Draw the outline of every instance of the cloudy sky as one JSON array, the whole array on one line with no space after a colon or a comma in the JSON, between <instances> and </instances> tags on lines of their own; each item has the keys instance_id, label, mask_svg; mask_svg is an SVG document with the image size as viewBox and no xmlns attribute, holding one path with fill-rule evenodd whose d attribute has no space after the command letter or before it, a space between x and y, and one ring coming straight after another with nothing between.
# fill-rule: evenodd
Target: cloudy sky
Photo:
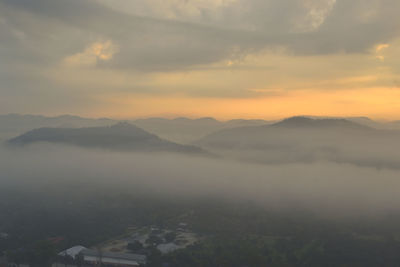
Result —
<instances>
[{"instance_id":1,"label":"cloudy sky","mask_svg":"<svg viewBox=\"0 0 400 267\"><path fill-rule=\"evenodd\" d=\"M26 113L52 115L69 114L97 117L103 116L121 118L160 116L168 117L183 116L195 117L212 116L220 119L241 118L276 118L295 115L366 116L381 119L400 119L400 20L398 16L400 1L395 0L36 0L0 0L0 113Z\"/></svg>"}]
</instances>

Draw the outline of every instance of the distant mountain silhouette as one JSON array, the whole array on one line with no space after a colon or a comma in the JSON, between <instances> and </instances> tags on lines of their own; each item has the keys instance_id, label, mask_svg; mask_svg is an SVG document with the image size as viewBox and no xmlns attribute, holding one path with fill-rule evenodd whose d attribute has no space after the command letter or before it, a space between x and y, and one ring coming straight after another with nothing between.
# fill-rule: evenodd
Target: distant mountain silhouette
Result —
<instances>
[{"instance_id":1,"label":"distant mountain silhouette","mask_svg":"<svg viewBox=\"0 0 400 267\"><path fill-rule=\"evenodd\" d=\"M324 128L329 127L336 128L359 129L369 129L370 127L360 124L356 122L345 119L314 119L306 117L298 116L297 117L293 117L285 119L272 125L276 127L282 127L305 128L315 127Z\"/></svg>"},{"instance_id":2,"label":"distant mountain silhouette","mask_svg":"<svg viewBox=\"0 0 400 267\"><path fill-rule=\"evenodd\" d=\"M162 139L157 136L146 131L132 124L122 122L111 126L101 127L73 128L41 128L32 130L8 141L8 144L15 145L26 145L39 142L56 143L83 147L96 148L124 151L159 151L172 152L195 153L204 153L203 149L193 146L179 144Z\"/></svg>"},{"instance_id":3,"label":"distant mountain silhouette","mask_svg":"<svg viewBox=\"0 0 400 267\"><path fill-rule=\"evenodd\" d=\"M76 116L69 115L65 115L54 117L49 117L38 115L31 115L9 114L4 115L0 115L0 140L3 139L5 140L15 136L20 135L30 130L45 127L57 127L69 128L88 127L107 126L112 125L118 122L118 121L105 118L97 119L84 118Z\"/></svg>"},{"instance_id":4,"label":"distant mountain silhouette","mask_svg":"<svg viewBox=\"0 0 400 267\"><path fill-rule=\"evenodd\" d=\"M251 144L261 142L272 142L277 139L287 138L291 140L295 139L300 141L303 134L305 139L312 134L322 139L339 134L348 134L349 131L364 132L373 132L377 131L376 129L351 121L344 119L316 119L305 117L291 117L273 124L258 126L249 126L225 129L213 133L195 142L197 144L215 146L213 145L225 144L229 143L233 146L243 146L246 144Z\"/></svg>"},{"instance_id":5,"label":"distant mountain silhouette","mask_svg":"<svg viewBox=\"0 0 400 267\"><path fill-rule=\"evenodd\" d=\"M209 117L194 119L181 117L173 119L157 118L140 119L132 121L132 123L152 133L154 133L161 137L175 142L184 143L189 143L194 141L207 135L220 130L223 129L233 128L241 126L248 126L265 125L270 123L269 121L261 120L242 120L220 121Z\"/></svg>"},{"instance_id":6,"label":"distant mountain silhouette","mask_svg":"<svg viewBox=\"0 0 400 267\"><path fill-rule=\"evenodd\" d=\"M400 131L396 130L377 129L344 119L316 119L305 117L292 117L270 125L232 128L218 131L194 142L195 145L202 147L217 154L238 159L260 163L298 163L311 162L319 160L341 162L378 167L385 166L400 168L400 162L396 161L397 155L396 151L400 151Z\"/></svg>"},{"instance_id":7,"label":"distant mountain silhouette","mask_svg":"<svg viewBox=\"0 0 400 267\"><path fill-rule=\"evenodd\" d=\"M195 119L180 117L175 119L159 118L148 118L144 119L128 120L128 122L137 126L164 139L179 143L189 143L194 141L211 133L222 129L231 128L242 126L252 126L269 124L271 122L263 120L247 120L243 119L227 121L219 121L211 117L207 117ZM34 129L46 127L51 128L70 128L93 127L107 126L114 125L120 121L104 118L97 119L78 117L79 116L66 115L51 117L36 115L4 114L6 115L0 115L0 142L22 134L26 132Z\"/></svg>"}]
</instances>

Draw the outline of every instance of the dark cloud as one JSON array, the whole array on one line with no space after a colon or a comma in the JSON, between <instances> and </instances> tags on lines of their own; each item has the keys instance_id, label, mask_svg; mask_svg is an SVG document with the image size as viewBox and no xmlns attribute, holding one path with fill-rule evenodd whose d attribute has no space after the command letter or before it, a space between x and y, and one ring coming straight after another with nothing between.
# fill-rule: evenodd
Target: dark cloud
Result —
<instances>
[{"instance_id":1,"label":"dark cloud","mask_svg":"<svg viewBox=\"0 0 400 267\"><path fill-rule=\"evenodd\" d=\"M399 24L396 13L400 6L399 1L389 0L349 1L337 0L329 12L319 14L324 18L313 18L321 20L315 29L304 31L297 29L303 25L313 25L312 18L307 20L310 11L300 0L270 1L253 0L230 5L223 12L219 20L188 22L158 18L153 18L119 12L93 1L85 0L58 1L44 0L33 1L21 0L1 0L2 9L1 16L7 25L0 28L7 41L1 49L8 53L15 54L20 52L36 59L55 59L82 51L84 47L97 38L110 39L121 48L112 60L102 64L110 67L146 70L174 70L196 65L207 64L272 47L283 46L296 53L305 54L322 54L342 52L352 53L363 52L378 43L388 41L399 35ZM15 39L18 31L25 37L24 44ZM246 7L241 13L236 9Z\"/></svg>"},{"instance_id":2,"label":"dark cloud","mask_svg":"<svg viewBox=\"0 0 400 267\"><path fill-rule=\"evenodd\" d=\"M233 32L192 24L147 18L119 13L90 1L49 1L41 0L34 3L29 1L2 1L7 14L17 14L17 18L10 19L6 15L6 21L11 20L10 29L2 29L10 35L10 31L15 31L19 30L16 24L22 24L20 31L24 33L26 39L21 43L17 40L9 39L8 49L15 53L22 51L32 56L36 56L36 60L47 58L60 59L73 53L81 52L85 46L97 39L110 39L119 46L119 52L114 59L106 64L113 67L120 68L152 70L175 69L193 65L211 63L228 56L236 46L239 50L252 48L251 38L237 38ZM36 45L42 46L37 51L32 51ZM81 31L86 32L87 36L80 35ZM40 54L44 52L48 53L44 57ZM46 22L53 26L44 25Z\"/></svg>"},{"instance_id":3,"label":"dark cloud","mask_svg":"<svg viewBox=\"0 0 400 267\"><path fill-rule=\"evenodd\" d=\"M93 97L93 92L129 92L153 95L169 95L174 93L198 97L235 97L250 96L249 87L261 87L265 86L239 83L224 89L212 84L207 87L198 83L173 86L155 85L148 82L129 82L116 86L97 82L98 74L87 72L85 78L77 77L78 71L62 74L65 58L84 53L94 43L111 41L116 50L109 60L95 60L88 69L95 67L99 70L111 70L127 76L140 76L147 73L177 71L200 71L214 68L213 63L226 62L240 62L248 55L255 55L266 50L270 52L281 51L294 55L322 55L340 53L366 53L376 44L389 42L399 36L400 23L395 12L400 9L400 2L396 0L372 0L360 1L332 0L241 0L233 1L214 10L203 5L195 17L175 7L177 1L167 0L162 3L169 3L175 18L151 10L161 1L129 1L130 11L126 12L116 9L112 1L108 2L110 6L104 4L104 0L0 0L0 53L1 103L0 112L40 112L45 99L52 99L45 105L74 106L78 94L87 99ZM27 97L36 100L27 105L21 105ZM228 71L240 69L240 65L227 67ZM195 5L200 2L185 1L185 5ZM272 68L277 68L278 63L267 64ZM243 71L253 70L245 64ZM78 81L72 85L68 81ZM397 63L391 65L395 70ZM268 86L275 86L272 81Z\"/></svg>"}]
</instances>

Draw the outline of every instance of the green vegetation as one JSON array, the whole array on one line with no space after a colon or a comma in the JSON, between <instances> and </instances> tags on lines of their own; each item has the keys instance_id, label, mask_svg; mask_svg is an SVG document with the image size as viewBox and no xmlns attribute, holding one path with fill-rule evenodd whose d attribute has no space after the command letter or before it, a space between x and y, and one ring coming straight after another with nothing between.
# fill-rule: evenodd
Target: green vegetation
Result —
<instances>
[{"instance_id":1,"label":"green vegetation","mask_svg":"<svg viewBox=\"0 0 400 267\"><path fill-rule=\"evenodd\" d=\"M89 247L124 233L127 228L133 225L139 227L154 225L161 228L176 229L181 221L187 223L189 230L199 234L201 238L196 244L169 254L163 255L153 248L147 266L193 266L217 266L250 267L266 266L400 266L400 216L396 215L362 218L352 218L332 219L302 210L266 208L249 203L229 202L218 199L198 200L167 199L147 196L122 195L116 192L96 191L96 195L79 187L73 189L65 187L61 190L47 188L45 193L39 195L15 189L1 190L1 231L9 234L8 239L0 239L0 250L5 252L9 259L15 262L27 262L34 266L48 266L56 257L57 252L77 244ZM164 239L172 241L177 237L175 232L166 233ZM152 238L150 243L156 244L160 241ZM132 250L140 249L132 243Z\"/></svg>"}]
</instances>

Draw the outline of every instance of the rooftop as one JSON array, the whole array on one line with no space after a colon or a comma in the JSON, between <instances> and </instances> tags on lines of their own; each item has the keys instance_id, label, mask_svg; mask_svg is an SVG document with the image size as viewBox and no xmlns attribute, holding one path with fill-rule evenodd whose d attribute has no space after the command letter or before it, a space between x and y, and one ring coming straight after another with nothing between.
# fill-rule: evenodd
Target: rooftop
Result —
<instances>
[{"instance_id":1,"label":"rooftop","mask_svg":"<svg viewBox=\"0 0 400 267\"><path fill-rule=\"evenodd\" d=\"M80 252L84 256L100 257L105 258L111 258L121 260L126 260L135 261L139 263L143 263L147 260L145 255L134 254L122 253L104 252L96 250L89 249L85 249Z\"/></svg>"}]
</instances>

